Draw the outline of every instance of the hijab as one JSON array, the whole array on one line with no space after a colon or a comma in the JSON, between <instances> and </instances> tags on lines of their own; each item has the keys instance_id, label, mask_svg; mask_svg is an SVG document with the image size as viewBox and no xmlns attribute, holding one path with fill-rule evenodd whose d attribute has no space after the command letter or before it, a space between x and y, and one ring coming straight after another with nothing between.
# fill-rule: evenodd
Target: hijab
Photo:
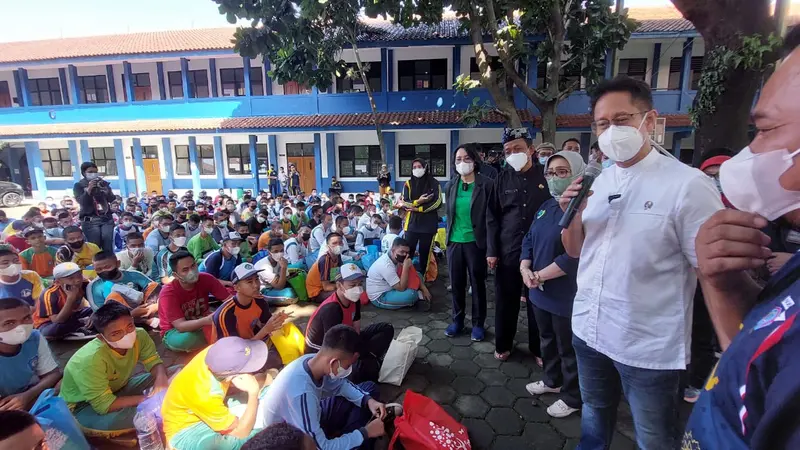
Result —
<instances>
[{"instance_id":1,"label":"hijab","mask_svg":"<svg viewBox=\"0 0 800 450\"><path fill-rule=\"evenodd\" d=\"M412 175L409 181L411 198L405 201L411 201L416 200L424 194L433 191L435 195L438 191L438 182L431 173L429 165L424 159L417 158L412 161L412 167L415 162L419 162L425 169L425 173L422 177L418 178Z\"/></svg>"}]
</instances>

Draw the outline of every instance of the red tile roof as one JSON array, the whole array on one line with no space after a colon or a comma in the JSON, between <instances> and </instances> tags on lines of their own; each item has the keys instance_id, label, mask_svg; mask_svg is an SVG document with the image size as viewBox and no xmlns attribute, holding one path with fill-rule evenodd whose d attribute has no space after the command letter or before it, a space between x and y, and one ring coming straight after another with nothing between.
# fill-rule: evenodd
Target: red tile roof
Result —
<instances>
[{"instance_id":1,"label":"red tile roof","mask_svg":"<svg viewBox=\"0 0 800 450\"><path fill-rule=\"evenodd\" d=\"M228 131L273 129L317 129L321 131L332 128L349 127L372 127L372 122L369 114L340 114L297 116L256 117L217 119L134 120L130 121L28 125L10 125L0 126L0 137L7 138L26 136L42 136L104 134L128 134L132 135L145 132L161 132L165 133L211 131L223 132ZM455 128L461 128L461 111L427 111L423 112L379 113L380 122L389 128L419 125L451 125ZM588 129L591 121L591 115L560 115L557 119L557 126L561 128L579 128ZM686 127L691 125L687 115L667 115L667 127ZM528 110L519 110L520 116L525 123L533 123L535 127L541 127L541 119L537 116L533 118ZM493 113L483 123L496 125L505 122L500 115Z\"/></svg>"}]
</instances>

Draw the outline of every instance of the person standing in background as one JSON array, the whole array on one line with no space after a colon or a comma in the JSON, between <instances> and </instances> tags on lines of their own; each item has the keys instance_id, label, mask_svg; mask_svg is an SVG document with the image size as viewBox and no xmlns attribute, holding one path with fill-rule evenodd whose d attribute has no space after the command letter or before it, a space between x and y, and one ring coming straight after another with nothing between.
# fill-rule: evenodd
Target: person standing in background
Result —
<instances>
[{"instance_id":1,"label":"person standing in background","mask_svg":"<svg viewBox=\"0 0 800 450\"><path fill-rule=\"evenodd\" d=\"M433 175L427 162L418 158L412 161L412 176L404 185L402 197L402 208L406 210L406 218L404 227L405 237L409 244L412 258L415 252L419 247L419 269L424 280L429 258L431 253L433 240L438 228L438 219L437 209L442 205L441 187Z\"/></svg>"},{"instance_id":2,"label":"person standing in background","mask_svg":"<svg viewBox=\"0 0 800 450\"><path fill-rule=\"evenodd\" d=\"M280 194L283 194L287 192L287 175L284 167L280 167L279 169L278 178L277 176L280 186Z\"/></svg>"},{"instance_id":3,"label":"person standing in background","mask_svg":"<svg viewBox=\"0 0 800 450\"><path fill-rule=\"evenodd\" d=\"M89 161L83 163L80 168L83 178L74 184L73 194L80 205L80 215L81 227L88 241L99 244L103 251L114 251L114 223L109 205L115 198L109 183L100 177L97 165L93 162Z\"/></svg>"},{"instance_id":4,"label":"person standing in background","mask_svg":"<svg viewBox=\"0 0 800 450\"><path fill-rule=\"evenodd\" d=\"M269 190L273 197L276 197L278 194L278 175L275 170L274 164L270 164L269 168L267 171L267 175Z\"/></svg>"},{"instance_id":5,"label":"person standing in background","mask_svg":"<svg viewBox=\"0 0 800 450\"><path fill-rule=\"evenodd\" d=\"M290 165L289 182L290 187L289 192L292 195L296 195L300 194L301 190L300 185L300 174L297 169L295 165Z\"/></svg>"},{"instance_id":6,"label":"person standing in background","mask_svg":"<svg viewBox=\"0 0 800 450\"><path fill-rule=\"evenodd\" d=\"M544 172L547 160L555 153L555 147L552 143L544 142L536 146L536 152L537 162L543 169Z\"/></svg>"},{"instance_id":7,"label":"person standing in background","mask_svg":"<svg viewBox=\"0 0 800 450\"><path fill-rule=\"evenodd\" d=\"M486 257L486 205L492 183L491 179L478 173L481 165L478 154L479 144L464 144L455 151L454 159L458 178L450 181L446 187L447 232L447 257L449 273L452 286L452 322L444 332L449 337L453 337L463 332L465 318L466 290L469 279L472 289L472 321L471 340L482 341L485 336L484 322L487 308L486 285L487 270Z\"/></svg>"},{"instance_id":8,"label":"person standing in background","mask_svg":"<svg viewBox=\"0 0 800 450\"><path fill-rule=\"evenodd\" d=\"M579 139L574 138L569 138L562 143L561 151L569 151L574 152L580 154L581 148Z\"/></svg>"},{"instance_id":9,"label":"person standing in background","mask_svg":"<svg viewBox=\"0 0 800 450\"><path fill-rule=\"evenodd\" d=\"M496 326L495 358L504 362L510 356L516 331L521 300L527 300L528 293L523 283L519 268L522 241L542 203L551 198L543 172L533 162L534 149L532 139L527 127L504 130L503 141L505 159L511 170L500 170L489 197L487 212L487 263L490 268L496 268ZM529 324L529 351L539 360L541 355L538 333L535 322Z\"/></svg>"},{"instance_id":10,"label":"person standing in background","mask_svg":"<svg viewBox=\"0 0 800 450\"><path fill-rule=\"evenodd\" d=\"M381 198L387 195L387 193L391 185L392 178L387 165L383 164L378 175L377 179L379 187L379 193Z\"/></svg>"}]
</instances>

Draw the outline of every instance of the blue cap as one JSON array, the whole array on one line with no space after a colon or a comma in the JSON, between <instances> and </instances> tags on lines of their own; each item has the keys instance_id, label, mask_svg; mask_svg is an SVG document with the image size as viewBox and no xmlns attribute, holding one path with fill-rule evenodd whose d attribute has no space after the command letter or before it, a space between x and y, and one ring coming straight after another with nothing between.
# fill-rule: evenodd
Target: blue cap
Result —
<instances>
[{"instance_id":1,"label":"blue cap","mask_svg":"<svg viewBox=\"0 0 800 450\"><path fill-rule=\"evenodd\" d=\"M268 350L266 343L262 341L248 340L238 337L226 337L219 340L209 348L204 361L213 375L222 376L259 372L267 362Z\"/></svg>"}]
</instances>

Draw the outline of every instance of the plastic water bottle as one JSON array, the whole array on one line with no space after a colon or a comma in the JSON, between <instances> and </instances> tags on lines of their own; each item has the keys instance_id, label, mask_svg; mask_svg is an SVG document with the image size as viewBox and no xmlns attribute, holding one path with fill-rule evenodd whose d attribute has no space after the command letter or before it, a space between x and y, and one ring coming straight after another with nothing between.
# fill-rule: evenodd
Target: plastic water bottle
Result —
<instances>
[{"instance_id":1,"label":"plastic water bottle","mask_svg":"<svg viewBox=\"0 0 800 450\"><path fill-rule=\"evenodd\" d=\"M157 422L155 418L151 413L139 412L134 416L134 425L136 429L140 450L164 450L164 448L158 428Z\"/></svg>"}]
</instances>

